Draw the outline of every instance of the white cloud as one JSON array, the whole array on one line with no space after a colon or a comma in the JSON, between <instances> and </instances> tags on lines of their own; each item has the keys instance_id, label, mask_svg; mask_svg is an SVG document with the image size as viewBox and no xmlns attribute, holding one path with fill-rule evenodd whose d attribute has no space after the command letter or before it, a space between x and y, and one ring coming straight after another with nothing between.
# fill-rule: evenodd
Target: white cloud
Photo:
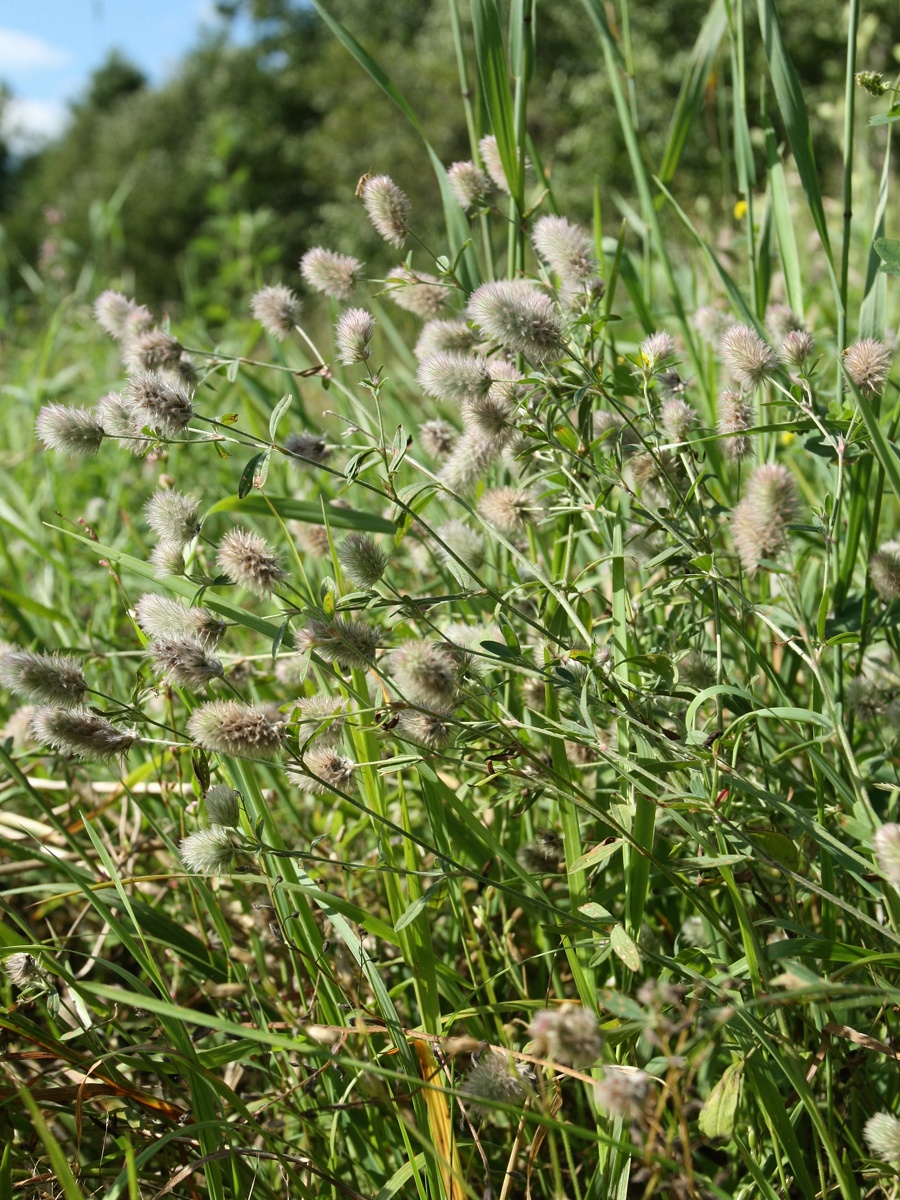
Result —
<instances>
[{"instance_id":1,"label":"white cloud","mask_svg":"<svg viewBox=\"0 0 900 1200\"><path fill-rule=\"evenodd\" d=\"M14 70L47 69L59 67L68 63L71 58L70 53L38 37L6 27L0 27L0 70Z\"/></svg>"},{"instance_id":2,"label":"white cloud","mask_svg":"<svg viewBox=\"0 0 900 1200\"><path fill-rule=\"evenodd\" d=\"M35 149L41 144L58 136L64 128L69 116L68 108L60 102L22 99L13 99L7 105L3 114L2 131L13 151L19 153Z\"/></svg>"}]
</instances>

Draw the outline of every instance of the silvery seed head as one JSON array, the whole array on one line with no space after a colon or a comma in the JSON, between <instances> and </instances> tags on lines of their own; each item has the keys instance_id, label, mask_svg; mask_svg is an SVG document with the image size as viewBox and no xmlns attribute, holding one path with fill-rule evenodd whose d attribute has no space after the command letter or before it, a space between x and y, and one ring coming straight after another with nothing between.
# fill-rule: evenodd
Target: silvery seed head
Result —
<instances>
[{"instance_id":1,"label":"silvery seed head","mask_svg":"<svg viewBox=\"0 0 900 1200\"><path fill-rule=\"evenodd\" d=\"M442 459L451 453L458 438L458 432L448 423L440 418L435 418L422 424L418 430L418 438L420 444L431 459Z\"/></svg>"},{"instance_id":2,"label":"silvery seed head","mask_svg":"<svg viewBox=\"0 0 900 1200\"><path fill-rule=\"evenodd\" d=\"M35 737L39 743L85 759L97 761L108 761L126 753L140 740L135 733L121 729L102 716L83 709L60 707L39 708L34 715L32 725Z\"/></svg>"},{"instance_id":3,"label":"silvery seed head","mask_svg":"<svg viewBox=\"0 0 900 1200\"><path fill-rule=\"evenodd\" d=\"M94 317L98 325L114 339L119 340L124 336L129 318L136 307L134 300L130 299L121 293L111 290L106 290L97 297L93 306Z\"/></svg>"},{"instance_id":4,"label":"silvery seed head","mask_svg":"<svg viewBox=\"0 0 900 1200\"><path fill-rule=\"evenodd\" d=\"M419 362L442 351L456 351L464 353L472 353L479 342L475 333L463 319L439 319L429 321L424 325L414 348L414 353Z\"/></svg>"},{"instance_id":5,"label":"silvery seed head","mask_svg":"<svg viewBox=\"0 0 900 1200\"><path fill-rule=\"evenodd\" d=\"M148 593L140 597L135 606L135 615L141 628L151 639L181 637L190 637L207 649L214 649L224 636L225 623L208 609L200 606L188 607L177 600Z\"/></svg>"},{"instance_id":6,"label":"silvery seed head","mask_svg":"<svg viewBox=\"0 0 900 1200\"><path fill-rule=\"evenodd\" d=\"M96 409L76 408L54 403L42 407L35 422L35 432L47 449L55 450L75 456L90 457L96 455L106 434L100 414Z\"/></svg>"},{"instance_id":7,"label":"silvery seed head","mask_svg":"<svg viewBox=\"0 0 900 1200\"><path fill-rule=\"evenodd\" d=\"M580 1068L588 1067L596 1061L602 1050L602 1037L594 1014L580 1005L566 1003L557 1008L541 1010L532 1019L529 1031L535 1043L533 1054L562 1065Z\"/></svg>"},{"instance_id":8,"label":"silvery seed head","mask_svg":"<svg viewBox=\"0 0 900 1200\"><path fill-rule=\"evenodd\" d=\"M367 310L360 308L352 308L342 314L336 327L335 338L340 361L347 366L365 362L371 355L370 344L375 331L376 323L375 319Z\"/></svg>"},{"instance_id":9,"label":"silvery seed head","mask_svg":"<svg viewBox=\"0 0 900 1200\"><path fill-rule=\"evenodd\" d=\"M813 351L814 341L813 335L803 330L792 330L787 333L781 342L779 350L779 359L788 366L801 367Z\"/></svg>"},{"instance_id":10,"label":"silvery seed head","mask_svg":"<svg viewBox=\"0 0 900 1200\"><path fill-rule=\"evenodd\" d=\"M285 439L284 448L299 461L304 461L311 464L325 464L331 456L332 452L325 438L318 434L308 432L291 434Z\"/></svg>"},{"instance_id":11,"label":"silvery seed head","mask_svg":"<svg viewBox=\"0 0 900 1200\"><path fill-rule=\"evenodd\" d=\"M2 964L11 982L18 987L24 987L42 978L43 973L35 957L31 953L21 952L8 956Z\"/></svg>"},{"instance_id":12,"label":"silvery seed head","mask_svg":"<svg viewBox=\"0 0 900 1200\"><path fill-rule=\"evenodd\" d=\"M143 426L147 426L162 437L175 438L188 426L194 415L191 399L185 387L178 381L164 378L154 373L134 375L129 381L124 398L138 410L138 418Z\"/></svg>"},{"instance_id":13,"label":"silvery seed head","mask_svg":"<svg viewBox=\"0 0 900 1200\"><path fill-rule=\"evenodd\" d=\"M218 569L234 583L261 598L266 598L288 577L281 565L279 557L269 546L265 539L251 531L236 527L224 536L218 546L216 562Z\"/></svg>"},{"instance_id":14,"label":"silvery seed head","mask_svg":"<svg viewBox=\"0 0 900 1200\"><path fill-rule=\"evenodd\" d=\"M562 217L547 215L539 219L534 226L532 236L535 247L541 259L567 285L584 284L596 277L597 264L593 241L586 231Z\"/></svg>"},{"instance_id":15,"label":"silvery seed head","mask_svg":"<svg viewBox=\"0 0 900 1200\"><path fill-rule=\"evenodd\" d=\"M463 211L468 212L482 205L491 190L491 179L471 161L457 161L450 166L447 173L450 186Z\"/></svg>"},{"instance_id":16,"label":"silvery seed head","mask_svg":"<svg viewBox=\"0 0 900 1200\"><path fill-rule=\"evenodd\" d=\"M466 1075L459 1090L460 1096L467 1102L474 1116L482 1117L489 1116L492 1110L481 1102L520 1106L531 1092L528 1084L531 1074L527 1064L515 1061L512 1057L489 1047Z\"/></svg>"},{"instance_id":17,"label":"silvery seed head","mask_svg":"<svg viewBox=\"0 0 900 1200\"><path fill-rule=\"evenodd\" d=\"M250 305L253 316L276 340L281 340L293 331L299 320L302 304L299 298L291 288L285 285L275 285L262 288L253 295Z\"/></svg>"},{"instance_id":18,"label":"silvery seed head","mask_svg":"<svg viewBox=\"0 0 900 1200\"><path fill-rule=\"evenodd\" d=\"M196 691L203 690L212 679L224 677L223 663L208 654L198 642L186 637L155 638L147 647L146 652L152 660L154 671L162 678L177 686Z\"/></svg>"},{"instance_id":19,"label":"silvery seed head","mask_svg":"<svg viewBox=\"0 0 900 1200\"><path fill-rule=\"evenodd\" d=\"M131 453L138 457L146 456L152 445L152 441L142 434L142 429L145 423L142 412L128 399L119 393L111 392L101 398L98 402L96 411L107 437L122 440Z\"/></svg>"},{"instance_id":20,"label":"silvery seed head","mask_svg":"<svg viewBox=\"0 0 900 1200\"><path fill-rule=\"evenodd\" d=\"M732 513L731 526L733 540L742 564L747 572L754 572L763 560L776 558L788 543L788 526L798 518L799 503L795 481L789 470L780 464L768 464L756 468L748 480L744 495Z\"/></svg>"},{"instance_id":21,"label":"silvery seed head","mask_svg":"<svg viewBox=\"0 0 900 1200\"><path fill-rule=\"evenodd\" d=\"M558 314L551 300L525 281L499 281L484 283L471 294L466 314L480 327L486 338L535 362L540 362L559 353L562 347L562 329Z\"/></svg>"},{"instance_id":22,"label":"silvery seed head","mask_svg":"<svg viewBox=\"0 0 900 1200\"><path fill-rule=\"evenodd\" d=\"M378 547L372 537L363 533L351 533L344 538L338 547L338 558L345 575L355 586L363 588L373 588L383 574L388 562L388 555Z\"/></svg>"},{"instance_id":23,"label":"silvery seed head","mask_svg":"<svg viewBox=\"0 0 900 1200\"><path fill-rule=\"evenodd\" d=\"M209 788L205 796L206 817L209 825L231 828L237 828L240 822L240 806L241 796L239 792L225 784L217 784Z\"/></svg>"},{"instance_id":24,"label":"silvery seed head","mask_svg":"<svg viewBox=\"0 0 900 1200\"><path fill-rule=\"evenodd\" d=\"M177 542L160 541L154 548L150 556L150 562L157 578L162 579L172 576L180 576L185 574L184 548L182 544Z\"/></svg>"},{"instance_id":25,"label":"silvery seed head","mask_svg":"<svg viewBox=\"0 0 900 1200\"><path fill-rule=\"evenodd\" d=\"M319 292L339 300L346 301L350 299L354 287L361 276L363 265L355 258L319 247L314 247L305 253L299 264L301 273L309 286Z\"/></svg>"},{"instance_id":26,"label":"silvery seed head","mask_svg":"<svg viewBox=\"0 0 900 1200\"><path fill-rule=\"evenodd\" d=\"M448 709L454 706L458 692L459 668L454 658L442 644L436 644L427 639L410 639L390 654L390 668L399 690L404 697L431 709Z\"/></svg>"},{"instance_id":27,"label":"silvery seed head","mask_svg":"<svg viewBox=\"0 0 900 1200\"><path fill-rule=\"evenodd\" d=\"M363 202L370 220L377 233L389 244L398 248L402 247L409 233L409 219L411 207L408 197L394 183L389 176L379 175L366 180L363 186L362 193Z\"/></svg>"},{"instance_id":28,"label":"silvery seed head","mask_svg":"<svg viewBox=\"0 0 900 1200\"><path fill-rule=\"evenodd\" d=\"M880 1112L868 1119L864 1127L864 1138L873 1157L900 1166L900 1120L886 1112Z\"/></svg>"},{"instance_id":29,"label":"silvery seed head","mask_svg":"<svg viewBox=\"0 0 900 1200\"><path fill-rule=\"evenodd\" d=\"M682 399L673 397L663 401L660 412L660 421L667 437L673 442L679 443L687 441L691 430L697 425L698 417L692 406Z\"/></svg>"},{"instance_id":30,"label":"silvery seed head","mask_svg":"<svg viewBox=\"0 0 900 1200\"><path fill-rule=\"evenodd\" d=\"M487 396L492 384L492 378L486 362L483 358L451 351L443 351L431 356L420 363L417 373L417 379L424 392L433 398L460 404Z\"/></svg>"},{"instance_id":31,"label":"silvery seed head","mask_svg":"<svg viewBox=\"0 0 900 1200\"><path fill-rule=\"evenodd\" d=\"M560 871L560 863L564 861L564 846L562 838L552 829L537 830L533 842L522 845L516 855L518 862L527 870L537 874ZM543 704L544 684L534 680L540 688L540 700Z\"/></svg>"},{"instance_id":32,"label":"silvery seed head","mask_svg":"<svg viewBox=\"0 0 900 1200\"><path fill-rule=\"evenodd\" d=\"M848 376L864 395L869 396L880 393L889 376L892 356L886 345L877 339L866 338L858 341L843 351L843 365Z\"/></svg>"},{"instance_id":33,"label":"silvery seed head","mask_svg":"<svg viewBox=\"0 0 900 1200\"><path fill-rule=\"evenodd\" d=\"M890 541L883 544L870 560L869 569L873 586L884 601L888 603L900 597L900 542Z\"/></svg>"},{"instance_id":34,"label":"silvery seed head","mask_svg":"<svg viewBox=\"0 0 900 1200\"><path fill-rule=\"evenodd\" d=\"M143 372L171 372L180 373L183 348L176 338L161 329L156 328L127 338L123 344L123 362L128 374L137 374Z\"/></svg>"},{"instance_id":35,"label":"silvery seed head","mask_svg":"<svg viewBox=\"0 0 900 1200\"><path fill-rule=\"evenodd\" d=\"M172 489L159 488L144 506L148 524L161 540L182 545L185 545L200 533L199 503L194 496L186 495Z\"/></svg>"},{"instance_id":36,"label":"silvery seed head","mask_svg":"<svg viewBox=\"0 0 900 1200\"><path fill-rule=\"evenodd\" d=\"M752 453L752 441L748 434L755 424L755 416L752 400L743 392L724 390L718 396L718 420L717 429L722 441L721 446L724 456L731 461L742 461Z\"/></svg>"},{"instance_id":37,"label":"silvery seed head","mask_svg":"<svg viewBox=\"0 0 900 1200\"><path fill-rule=\"evenodd\" d=\"M230 700L207 702L196 708L189 719L187 728L196 745L211 752L238 757L265 758L278 754L282 748L284 728L282 724L273 720L267 711L259 707Z\"/></svg>"},{"instance_id":38,"label":"silvery seed head","mask_svg":"<svg viewBox=\"0 0 900 1200\"><path fill-rule=\"evenodd\" d=\"M479 141L479 149L486 171L495 185L506 194L510 194L510 188L507 180L496 137L492 135L486 135Z\"/></svg>"},{"instance_id":39,"label":"silvery seed head","mask_svg":"<svg viewBox=\"0 0 900 1200\"><path fill-rule=\"evenodd\" d=\"M0 683L14 693L36 703L72 707L80 705L87 690L87 683L80 662L72 657L54 654L37 653L25 650L12 650L0 656Z\"/></svg>"},{"instance_id":40,"label":"silvery seed head","mask_svg":"<svg viewBox=\"0 0 900 1200\"><path fill-rule=\"evenodd\" d=\"M746 390L753 390L773 374L776 364L774 353L753 328L742 325L732 325L721 338L720 351L723 361L735 380Z\"/></svg>"},{"instance_id":41,"label":"silvery seed head","mask_svg":"<svg viewBox=\"0 0 900 1200\"><path fill-rule=\"evenodd\" d=\"M312 619L295 635L295 645L301 652L314 651L326 661L336 662L345 667L365 668L373 663L378 642L378 631L364 621L338 616L330 620Z\"/></svg>"},{"instance_id":42,"label":"silvery seed head","mask_svg":"<svg viewBox=\"0 0 900 1200\"><path fill-rule=\"evenodd\" d=\"M422 271L412 271L401 265L390 271L386 278L386 295L400 307L425 321L433 319L443 310L451 289L440 282L436 276Z\"/></svg>"},{"instance_id":43,"label":"silvery seed head","mask_svg":"<svg viewBox=\"0 0 900 1200\"><path fill-rule=\"evenodd\" d=\"M332 790L346 792L352 787L354 773L358 766L351 758L341 755L333 746L316 744L303 754L304 771L292 770L288 772L289 781L301 790L313 794L322 794Z\"/></svg>"},{"instance_id":44,"label":"silvery seed head","mask_svg":"<svg viewBox=\"0 0 900 1200\"><path fill-rule=\"evenodd\" d=\"M199 830L189 835L181 841L179 849L180 856L187 870L200 875L217 875L225 873L230 867L237 850L226 829L215 824L206 829Z\"/></svg>"},{"instance_id":45,"label":"silvery seed head","mask_svg":"<svg viewBox=\"0 0 900 1200\"><path fill-rule=\"evenodd\" d=\"M885 877L894 887L900 890L900 824L894 823L888 823L879 827L874 836L873 843L877 862Z\"/></svg>"},{"instance_id":46,"label":"silvery seed head","mask_svg":"<svg viewBox=\"0 0 900 1200\"><path fill-rule=\"evenodd\" d=\"M643 1110L651 1077L641 1070L619 1066L607 1065L603 1067L603 1079L595 1085L594 1094L598 1108L612 1117L616 1118L629 1116L633 1118L639 1117Z\"/></svg>"},{"instance_id":47,"label":"silvery seed head","mask_svg":"<svg viewBox=\"0 0 900 1200\"><path fill-rule=\"evenodd\" d=\"M409 709L401 712L396 732L399 737L431 750L440 750L447 746L452 736L452 726L450 722L453 710L437 711L420 711Z\"/></svg>"},{"instance_id":48,"label":"silvery seed head","mask_svg":"<svg viewBox=\"0 0 900 1200\"><path fill-rule=\"evenodd\" d=\"M511 487L500 487L486 490L478 501L478 511L487 521L501 532L510 536L521 534L534 519L536 508L536 499L532 492Z\"/></svg>"}]
</instances>

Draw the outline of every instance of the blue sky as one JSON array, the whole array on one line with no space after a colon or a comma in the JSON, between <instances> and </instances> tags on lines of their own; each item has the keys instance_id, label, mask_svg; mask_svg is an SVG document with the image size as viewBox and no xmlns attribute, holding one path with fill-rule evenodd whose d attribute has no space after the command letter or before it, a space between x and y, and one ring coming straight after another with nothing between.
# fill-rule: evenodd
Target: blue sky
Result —
<instances>
[{"instance_id":1,"label":"blue sky","mask_svg":"<svg viewBox=\"0 0 900 1200\"><path fill-rule=\"evenodd\" d=\"M14 98L5 128L18 148L60 131L66 119L66 102L82 92L92 70L102 63L111 49L117 48L144 70L154 84L161 81L173 70L181 56L195 44L203 26L217 26L213 0L31 0L0 0L0 78L11 87Z\"/></svg>"}]
</instances>

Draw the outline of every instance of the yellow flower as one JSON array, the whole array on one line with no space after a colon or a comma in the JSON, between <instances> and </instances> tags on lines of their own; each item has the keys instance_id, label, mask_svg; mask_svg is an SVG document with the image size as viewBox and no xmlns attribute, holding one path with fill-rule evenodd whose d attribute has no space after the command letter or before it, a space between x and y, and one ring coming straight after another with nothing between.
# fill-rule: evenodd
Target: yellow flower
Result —
<instances>
[{"instance_id":1,"label":"yellow flower","mask_svg":"<svg viewBox=\"0 0 900 1200\"><path fill-rule=\"evenodd\" d=\"M744 219L748 210L748 206L745 200L741 199L736 202L733 209L733 215L735 219L739 221Z\"/></svg>"}]
</instances>

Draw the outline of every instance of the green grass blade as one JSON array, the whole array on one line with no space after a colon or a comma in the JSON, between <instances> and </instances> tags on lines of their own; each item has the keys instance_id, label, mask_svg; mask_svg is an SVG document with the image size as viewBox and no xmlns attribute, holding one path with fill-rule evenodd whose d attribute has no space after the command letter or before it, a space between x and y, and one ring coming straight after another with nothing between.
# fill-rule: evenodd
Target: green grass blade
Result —
<instances>
[{"instance_id":1,"label":"green grass blade","mask_svg":"<svg viewBox=\"0 0 900 1200\"><path fill-rule=\"evenodd\" d=\"M666 185L674 178L691 128L701 113L709 80L714 70L727 23L724 0L715 0L704 20L691 54L673 114L665 147L659 169L659 176Z\"/></svg>"}]
</instances>

